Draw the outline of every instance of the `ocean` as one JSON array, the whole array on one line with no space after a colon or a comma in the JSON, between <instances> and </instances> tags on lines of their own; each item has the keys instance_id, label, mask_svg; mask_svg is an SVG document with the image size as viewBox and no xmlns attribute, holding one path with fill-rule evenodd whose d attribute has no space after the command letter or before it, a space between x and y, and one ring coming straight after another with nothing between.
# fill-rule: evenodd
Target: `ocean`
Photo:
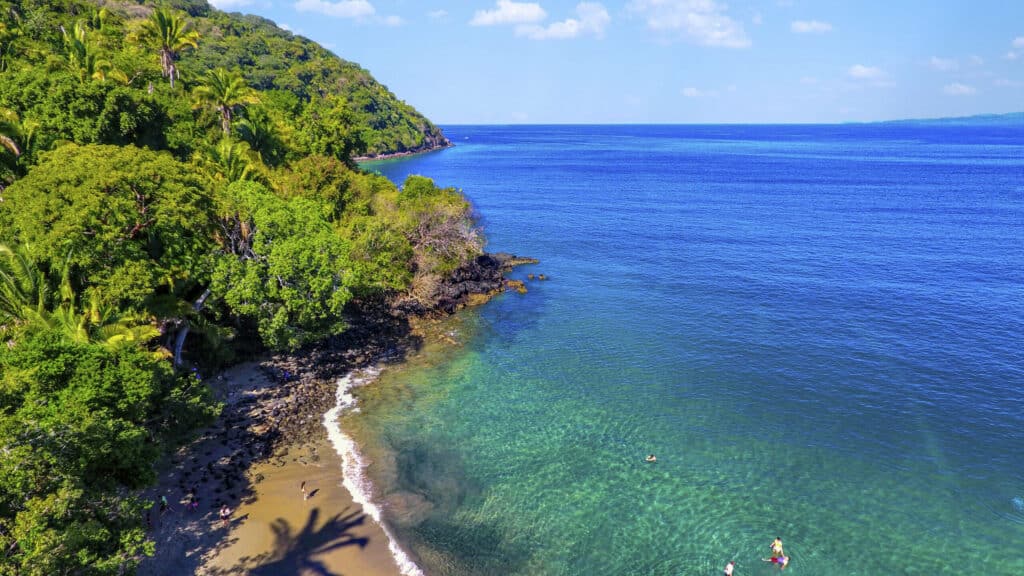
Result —
<instances>
[{"instance_id":1,"label":"ocean","mask_svg":"<svg viewBox=\"0 0 1024 576\"><path fill-rule=\"evenodd\" d=\"M413 173L462 189L478 211L492 250L539 258L510 276L527 281L528 294L508 293L447 320L438 328L452 344L428 344L405 365L387 367L347 397L340 425L358 443L361 465L352 470L376 504L403 554L429 575L713 575L734 559L738 576L773 574L768 545L780 536L791 561L785 573L824 575L1022 574L1024 565L1024 128L886 126L451 126L444 129L457 147L435 153L366 165L399 183Z\"/></svg>"}]
</instances>

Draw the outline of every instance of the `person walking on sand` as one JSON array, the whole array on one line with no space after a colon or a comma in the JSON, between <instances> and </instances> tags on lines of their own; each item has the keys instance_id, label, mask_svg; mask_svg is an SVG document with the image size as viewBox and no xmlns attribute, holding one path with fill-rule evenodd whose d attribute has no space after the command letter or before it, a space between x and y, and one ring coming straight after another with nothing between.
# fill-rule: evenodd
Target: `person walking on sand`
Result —
<instances>
[{"instance_id":1,"label":"person walking on sand","mask_svg":"<svg viewBox=\"0 0 1024 576\"><path fill-rule=\"evenodd\" d=\"M302 494L303 498L304 501L308 500L309 496L308 492L306 490L306 481L303 481L300 486L300 490Z\"/></svg>"},{"instance_id":2,"label":"person walking on sand","mask_svg":"<svg viewBox=\"0 0 1024 576\"><path fill-rule=\"evenodd\" d=\"M735 561L729 561L726 565L724 569L724 576L733 576L735 564Z\"/></svg>"}]
</instances>

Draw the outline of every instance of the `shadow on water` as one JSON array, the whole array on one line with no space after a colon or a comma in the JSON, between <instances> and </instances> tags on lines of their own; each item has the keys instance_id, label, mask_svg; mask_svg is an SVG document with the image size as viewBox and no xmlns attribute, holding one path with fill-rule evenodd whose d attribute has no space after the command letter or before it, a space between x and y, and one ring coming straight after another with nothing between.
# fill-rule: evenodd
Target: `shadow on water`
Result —
<instances>
[{"instance_id":1,"label":"shadow on water","mask_svg":"<svg viewBox=\"0 0 1024 576\"><path fill-rule=\"evenodd\" d=\"M257 556L242 558L238 564L228 570L215 570L208 573L212 576L224 576L245 574L252 576L272 576L288 574L314 574L324 576L343 576L331 570L316 557L349 546L358 546L364 549L370 539L351 535L352 529L363 524L367 516L359 511L348 513L349 507L320 524L320 508L313 508L301 529L297 529L280 517L270 527L274 537L273 550Z\"/></svg>"},{"instance_id":2,"label":"shadow on water","mask_svg":"<svg viewBox=\"0 0 1024 576\"><path fill-rule=\"evenodd\" d=\"M510 539L500 525L494 522L480 520L467 522L451 520L450 517L439 516L429 518L417 526L400 531L403 539L411 543L414 549L420 552L419 563L429 574L505 574L544 573L543 569L530 565L535 547L526 542L520 542Z\"/></svg>"},{"instance_id":3,"label":"shadow on water","mask_svg":"<svg viewBox=\"0 0 1024 576\"><path fill-rule=\"evenodd\" d=\"M455 449L421 436L391 441L395 456L395 484L385 487L385 514L391 526L398 532L400 541L408 542L417 555L417 563L430 574L517 574L526 570L531 559L533 546L511 536L499 521L479 518L467 521L456 513L468 502L479 500L483 494L481 487L466 474L463 456Z\"/></svg>"}]
</instances>

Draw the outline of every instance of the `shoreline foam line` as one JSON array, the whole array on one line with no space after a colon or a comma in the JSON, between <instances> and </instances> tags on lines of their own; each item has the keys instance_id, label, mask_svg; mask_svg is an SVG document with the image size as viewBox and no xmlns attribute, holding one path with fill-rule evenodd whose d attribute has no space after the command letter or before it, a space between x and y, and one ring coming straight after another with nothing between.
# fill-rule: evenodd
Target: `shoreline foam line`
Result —
<instances>
[{"instance_id":1,"label":"shoreline foam line","mask_svg":"<svg viewBox=\"0 0 1024 576\"><path fill-rule=\"evenodd\" d=\"M336 405L324 414L323 423L328 432L328 437L342 461L343 485L350 493L354 501L361 505L364 511L372 517L382 529L388 540L388 546L403 576L425 576L423 572L400 546L383 519L379 505L372 500L372 484L364 473L365 463L354 440L342 431L338 419L341 414L347 411L358 411L356 399L351 393L352 389L372 382L380 373L379 367L362 370L358 377L354 371L339 379L336 395Z\"/></svg>"}]
</instances>

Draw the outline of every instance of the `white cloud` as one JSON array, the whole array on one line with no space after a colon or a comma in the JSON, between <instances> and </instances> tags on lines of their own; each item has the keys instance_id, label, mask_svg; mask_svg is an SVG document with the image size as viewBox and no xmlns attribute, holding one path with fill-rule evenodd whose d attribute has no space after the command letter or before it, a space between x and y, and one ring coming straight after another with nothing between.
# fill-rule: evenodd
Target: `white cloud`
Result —
<instances>
[{"instance_id":1,"label":"white cloud","mask_svg":"<svg viewBox=\"0 0 1024 576\"><path fill-rule=\"evenodd\" d=\"M603 37L605 28L611 19L607 11L601 3L582 2L576 6L577 18L569 18L563 21L552 23L546 26L534 25L522 25L517 27L516 34L538 40L545 39L569 39L588 34L599 38Z\"/></svg>"},{"instance_id":2,"label":"white cloud","mask_svg":"<svg viewBox=\"0 0 1024 576\"><path fill-rule=\"evenodd\" d=\"M946 94L958 96L963 95L971 95L976 93L976 89L974 87L960 83L952 83L944 87L943 90Z\"/></svg>"},{"instance_id":3,"label":"white cloud","mask_svg":"<svg viewBox=\"0 0 1024 576\"><path fill-rule=\"evenodd\" d=\"M958 82L954 82L951 84L947 84L942 87L942 91L953 96L968 96L978 91L974 89L974 86L969 86L966 84L962 84Z\"/></svg>"},{"instance_id":4,"label":"white cloud","mask_svg":"<svg viewBox=\"0 0 1024 576\"><path fill-rule=\"evenodd\" d=\"M1012 46L1015 48L1024 48L1024 36L1020 36L1015 38L1012 42Z\"/></svg>"},{"instance_id":5,"label":"white cloud","mask_svg":"<svg viewBox=\"0 0 1024 576\"><path fill-rule=\"evenodd\" d=\"M800 84L810 85L814 85L818 83L818 79L814 77L808 76L804 76L800 78Z\"/></svg>"},{"instance_id":6,"label":"white cloud","mask_svg":"<svg viewBox=\"0 0 1024 576\"><path fill-rule=\"evenodd\" d=\"M441 9L431 11L427 14L429 18L436 19L440 19L446 17L448 14L447 10Z\"/></svg>"},{"instance_id":7,"label":"white cloud","mask_svg":"<svg viewBox=\"0 0 1024 576\"><path fill-rule=\"evenodd\" d=\"M1019 54L1017 52L1013 51L1008 51L1004 56L1005 59L1010 60L1015 60L1019 58Z\"/></svg>"},{"instance_id":8,"label":"white cloud","mask_svg":"<svg viewBox=\"0 0 1024 576\"><path fill-rule=\"evenodd\" d=\"M993 85L997 87L1017 87L1024 86L1024 82L1016 81L1008 79L1003 78L999 78L993 81Z\"/></svg>"},{"instance_id":9,"label":"white cloud","mask_svg":"<svg viewBox=\"0 0 1024 576\"><path fill-rule=\"evenodd\" d=\"M755 12L753 16L752 17L752 22L753 24L758 26L762 25L763 21L763 15L759 12Z\"/></svg>"},{"instance_id":10,"label":"white cloud","mask_svg":"<svg viewBox=\"0 0 1024 576\"><path fill-rule=\"evenodd\" d=\"M494 10L483 10L477 11L469 24L475 26L487 26L505 24L530 24L542 21L548 15L538 3L522 3L509 0L498 0Z\"/></svg>"},{"instance_id":11,"label":"white cloud","mask_svg":"<svg viewBox=\"0 0 1024 576\"><path fill-rule=\"evenodd\" d=\"M803 21L800 20L791 22L791 32L800 33L822 34L832 30L832 26L830 23L821 21L812 20Z\"/></svg>"},{"instance_id":12,"label":"white cloud","mask_svg":"<svg viewBox=\"0 0 1024 576\"><path fill-rule=\"evenodd\" d=\"M718 90L703 90L693 87L686 87L681 90L681 94L686 97L690 98L713 97L718 95Z\"/></svg>"},{"instance_id":13,"label":"white cloud","mask_svg":"<svg viewBox=\"0 0 1024 576\"><path fill-rule=\"evenodd\" d=\"M298 0L294 5L295 9L301 12L314 12L334 17L343 18L361 18L371 16L376 12L371 3L366 0L338 0L334 2L323 0Z\"/></svg>"},{"instance_id":14,"label":"white cloud","mask_svg":"<svg viewBox=\"0 0 1024 576\"><path fill-rule=\"evenodd\" d=\"M646 19L648 28L657 32L679 35L683 39L696 44L715 47L744 48L752 45L742 25L725 14L727 7L713 0L632 0L627 6L628 10L639 14Z\"/></svg>"},{"instance_id":15,"label":"white cloud","mask_svg":"<svg viewBox=\"0 0 1024 576\"><path fill-rule=\"evenodd\" d=\"M230 11L251 4L253 0L209 0L209 4L222 11Z\"/></svg>"},{"instance_id":16,"label":"white cloud","mask_svg":"<svg viewBox=\"0 0 1024 576\"><path fill-rule=\"evenodd\" d=\"M385 25L391 27L396 27L404 25L404 20L400 16L394 15L390 15L384 18L380 21Z\"/></svg>"},{"instance_id":17,"label":"white cloud","mask_svg":"<svg viewBox=\"0 0 1024 576\"><path fill-rule=\"evenodd\" d=\"M848 75L853 78L860 80L880 80L885 78L886 76L885 72L879 68L875 67L867 66L860 64L855 64L848 69Z\"/></svg>"},{"instance_id":18,"label":"white cloud","mask_svg":"<svg viewBox=\"0 0 1024 576\"><path fill-rule=\"evenodd\" d=\"M930 67L936 70L943 71L954 71L959 68L959 64L957 60L953 59L947 59L932 56L929 62Z\"/></svg>"}]
</instances>

